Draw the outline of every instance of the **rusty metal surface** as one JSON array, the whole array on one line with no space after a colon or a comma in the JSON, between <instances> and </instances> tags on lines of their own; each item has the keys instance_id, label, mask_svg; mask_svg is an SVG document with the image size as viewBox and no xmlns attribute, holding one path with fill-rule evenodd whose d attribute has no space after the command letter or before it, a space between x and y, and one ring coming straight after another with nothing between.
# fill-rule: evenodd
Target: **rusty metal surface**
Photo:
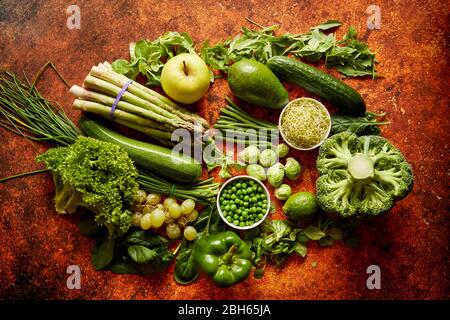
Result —
<instances>
[{"instance_id":1,"label":"rusty metal surface","mask_svg":"<svg viewBox=\"0 0 450 320\"><path fill-rule=\"evenodd\" d=\"M383 135L399 147L412 165L415 173L415 185L412 193L385 216L363 223L361 245L355 249L340 244L324 249L311 244L305 260L293 255L281 269L269 266L262 280L251 279L227 289L219 289L203 276L191 286L178 286L172 279L173 266L166 272L155 276L115 275L109 272L95 272L89 263L92 241L81 236L76 227L77 216L60 217L54 212L52 203L53 189L51 178L44 174L0 184L0 298L83 299L405 299L446 299L450 298L449 275L449 117L448 64L449 2L433 1L379 0L382 22L381 30L367 31L367 1L354 0L344 1L138 1L76 1L81 10L81 30L68 30L66 26L68 1L4 1L0 2L0 68L34 75L46 61L53 61L71 84L81 84L93 64L128 56L128 43L143 38L154 38L167 31L187 31L198 44L207 38L212 42L237 34L241 25L246 25L245 16L265 25L281 24L281 31L304 32L311 26L328 19L338 19L346 23L337 34L342 35L346 26L355 25L361 36L374 49L379 48L379 70L385 77L374 81L367 79L345 80L362 93L370 111L387 111L391 124L383 129ZM33 159L45 146L36 146L0 128L0 177L38 168ZM59 101L74 121L79 114L68 109L72 100L63 84L50 72L46 72L39 86L43 96ZM200 114L213 123L228 91L225 81L219 79L197 107ZM316 152L293 153L303 163L302 179L292 184L293 190L314 190ZM366 267L373 264L379 265L382 271L382 290L367 290L366 285ZM73 264L80 265L82 270L82 290L66 289L66 267ZM266 110L253 112L273 121L277 118ZM302 91L289 86L292 98L304 95ZM283 217L279 209L275 217Z\"/></svg>"}]
</instances>

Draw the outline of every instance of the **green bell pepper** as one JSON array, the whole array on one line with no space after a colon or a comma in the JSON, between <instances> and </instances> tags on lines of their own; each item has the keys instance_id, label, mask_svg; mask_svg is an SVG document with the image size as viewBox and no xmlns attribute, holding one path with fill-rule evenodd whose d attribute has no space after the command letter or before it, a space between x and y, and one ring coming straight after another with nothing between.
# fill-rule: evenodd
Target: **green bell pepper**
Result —
<instances>
[{"instance_id":1,"label":"green bell pepper","mask_svg":"<svg viewBox=\"0 0 450 320\"><path fill-rule=\"evenodd\" d=\"M211 277L218 286L227 287L244 280L249 274L252 268L250 247L233 232L227 231L216 234L212 234L200 239L196 246L194 254L194 260L197 267Z\"/></svg>"}]
</instances>

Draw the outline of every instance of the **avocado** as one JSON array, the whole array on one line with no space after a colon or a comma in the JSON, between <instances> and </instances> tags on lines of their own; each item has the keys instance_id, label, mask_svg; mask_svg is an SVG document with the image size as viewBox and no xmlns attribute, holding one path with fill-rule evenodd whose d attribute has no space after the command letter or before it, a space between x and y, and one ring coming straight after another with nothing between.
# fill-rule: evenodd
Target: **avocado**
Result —
<instances>
[{"instance_id":1,"label":"avocado","mask_svg":"<svg viewBox=\"0 0 450 320\"><path fill-rule=\"evenodd\" d=\"M229 68L228 75L228 83L233 94L241 100L248 103L273 109L281 109L289 102L288 93L282 84L271 70L263 64L254 60L244 59L235 63Z\"/></svg>"}]
</instances>

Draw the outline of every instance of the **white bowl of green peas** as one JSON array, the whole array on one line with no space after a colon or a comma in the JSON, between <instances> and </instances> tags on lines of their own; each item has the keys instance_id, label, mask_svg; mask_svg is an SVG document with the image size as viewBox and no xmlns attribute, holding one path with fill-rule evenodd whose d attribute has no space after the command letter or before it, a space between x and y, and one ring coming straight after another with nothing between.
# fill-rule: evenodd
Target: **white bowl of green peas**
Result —
<instances>
[{"instance_id":1,"label":"white bowl of green peas","mask_svg":"<svg viewBox=\"0 0 450 320\"><path fill-rule=\"evenodd\" d=\"M226 224L235 229L244 230L252 229L262 223L266 218L270 210L270 196L268 191L262 182L255 178L245 175L240 175L232 178L225 182L220 189L217 198L217 205L218 211L222 219Z\"/></svg>"}]
</instances>

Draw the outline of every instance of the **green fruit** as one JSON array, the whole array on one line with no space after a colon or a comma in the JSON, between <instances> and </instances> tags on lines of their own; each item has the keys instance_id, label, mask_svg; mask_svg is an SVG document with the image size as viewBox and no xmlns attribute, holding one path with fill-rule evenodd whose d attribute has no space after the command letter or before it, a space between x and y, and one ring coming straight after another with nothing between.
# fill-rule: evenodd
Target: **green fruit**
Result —
<instances>
[{"instance_id":1,"label":"green fruit","mask_svg":"<svg viewBox=\"0 0 450 320\"><path fill-rule=\"evenodd\" d=\"M275 75L268 67L261 63L253 60L244 59L235 63L229 68L228 75L228 83L231 90L236 97L248 103L274 109L281 109L289 102L288 93L282 84Z\"/></svg>"},{"instance_id":2,"label":"green fruit","mask_svg":"<svg viewBox=\"0 0 450 320\"><path fill-rule=\"evenodd\" d=\"M298 192L289 197L285 203L282 209L283 209L284 213L288 215L289 219L296 221L309 217L313 215L317 212L318 208L317 201L315 195L309 192Z\"/></svg>"},{"instance_id":3,"label":"green fruit","mask_svg":"<svg viewBox=\"0 0 450 320\"><path fill-rule=\"evenodd\" d=\"M281 78L289 82L293 83L314 94L328 101L338 108L343 113L353 116L364 116L366 109L366 105L361 95L354 89L348 85L332 76L298 60L283 56L275 56L268 60L267 65L273 72Z\"/></svg>"}]
</instances>

